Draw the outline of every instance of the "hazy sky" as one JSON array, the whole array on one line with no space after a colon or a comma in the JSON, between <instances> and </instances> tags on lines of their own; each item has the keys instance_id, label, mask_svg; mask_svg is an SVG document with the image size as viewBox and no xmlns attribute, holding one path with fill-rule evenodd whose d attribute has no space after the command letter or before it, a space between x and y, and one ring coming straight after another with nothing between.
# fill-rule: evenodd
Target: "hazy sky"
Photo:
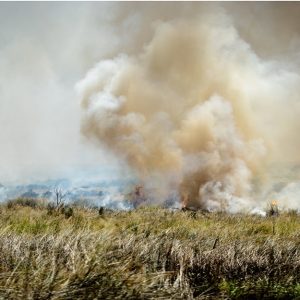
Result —
<instances>
[{"instance_id":1,"label":"hazy sky","mask_svg":"<svg viewBox=\"0 0 300 300\"><path fill-rule=\"evenodd\" d=\"M209 9L224 11L231 19L242 39L249 44L258 57L276 60L291 69L299 67L299 4L261 3L229 3L223 4L185 3L114 3L54 2L50 3L26 2L18 3L0 2L0 177L0 182L28 181L68 175L80 170L101 169L105 167L118 165L112 155L89 142L80 133L80 125L81 113L79 101L74 88L77 82L81 80L89 69L102 59L110 59L121 53L132 55L139 52L151 40L156 22L192 16Z\"/></svg>"}]
</instances>

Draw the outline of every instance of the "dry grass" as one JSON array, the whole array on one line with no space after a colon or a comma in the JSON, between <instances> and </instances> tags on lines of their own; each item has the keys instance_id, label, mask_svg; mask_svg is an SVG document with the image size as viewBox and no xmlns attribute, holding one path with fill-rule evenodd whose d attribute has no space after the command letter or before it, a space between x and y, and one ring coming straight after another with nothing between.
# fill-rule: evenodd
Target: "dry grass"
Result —
<instances>
[{"instance_id":1,"label":"dry grass","mask_svg":"<svg viewBox=\"0 0 300 300\"><path fill-rule=\"evenodd\" d=\"M195 299L221 298L226 299L251 299L272 298L293 299L300 296L300 226L299 217L296 213L281 215L274 222L274 218L218 214L207 214L173 211L156 208L146 208L128 212L106 212L101 217L96 210L74 208L74 214L69 218L58 212L49 214L46 207L36 207L17 205L10 207L3 205L0 212L0 298L6 299Z\"/></svg>"}]
</instances>

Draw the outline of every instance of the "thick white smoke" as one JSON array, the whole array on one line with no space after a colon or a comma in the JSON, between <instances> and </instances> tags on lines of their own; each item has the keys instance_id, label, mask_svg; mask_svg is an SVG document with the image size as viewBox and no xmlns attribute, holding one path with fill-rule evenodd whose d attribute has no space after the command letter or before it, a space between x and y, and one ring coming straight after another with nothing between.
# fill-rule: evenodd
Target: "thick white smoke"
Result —
<instances>
[{"instance_id":1,"label":"thick white smoke","mask_svg":"<svg viewBox=\"0 0 300 300\"><path fill-rule=\"evenodd\" d=\"M96 165L100 170L105 167L106 161L112 164L113 160L103 156L101 151L85 141L80 134L80 115L79 102L75 101L74 85L91 65L109 51L113 43L104 47L95 37L102 39L113 38L106 26L108 22L103 16L103 10L110 4L104 3L96 9L88 3L63 3L1 2L0 7L0 156L0 184L7 185L11 184L30 183L51 178L69 177L74 178L82 172L90 174ZM96 19L101 26L96 26Z\"/></svg>"}]
</instances>

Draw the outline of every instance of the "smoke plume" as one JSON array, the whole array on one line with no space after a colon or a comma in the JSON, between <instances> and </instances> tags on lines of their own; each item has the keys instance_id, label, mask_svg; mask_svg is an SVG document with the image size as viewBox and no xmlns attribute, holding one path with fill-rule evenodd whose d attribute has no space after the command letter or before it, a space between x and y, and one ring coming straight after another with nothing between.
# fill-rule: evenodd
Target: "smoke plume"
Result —
<instances>
[{"instance_id":1,"label":"smoke plume","mask_svg":"<svg viewBox=\"0 0 300 300\"><path fill-rule=\"evenodd\" d=\"M81 131L87 136L99 142L128 163L144 186L152 189L156 194L157 201L163 201L175 190L183 205L198 207L213 210L242 211L257 206L261 199L262 192L270 183L271 177L270 166L281 162L285 167L290 163L298 165L299 139L297 135L298 127L300 78L297 66L271 55L258 55L248 42L242 38L243 28L239 31L234 22L243 22L238 18L234 19L226 9L217 6L211 7L207 6L200 13L190 12L175 18L167 17L144 21L141 17L137 25L143 30L149 22L154 29L148 40L129 54L121 52L114 57L97 63L77 85L83 111Z\"/></svg>"}]
</instances>

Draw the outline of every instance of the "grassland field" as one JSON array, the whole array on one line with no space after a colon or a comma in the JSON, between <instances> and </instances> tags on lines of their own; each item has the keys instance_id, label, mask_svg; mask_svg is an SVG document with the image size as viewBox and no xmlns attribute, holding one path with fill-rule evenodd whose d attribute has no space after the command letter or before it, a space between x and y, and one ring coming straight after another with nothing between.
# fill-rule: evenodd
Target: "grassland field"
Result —
<instances>
[{"instance_id":1,"label":"grassland field","mask_svg":"<svg viewBox=\"0 0 300 300\"><path fill-rule=\"evenodd\" d=\"M295 299L300 298L300 217L296 212L282 213L276 217L265 217L246 215L230 215L223 213L209 213L172 210L155 207L146 207L128 211L111 211L80 207L72 207L68 214L66 209L50 209L43 201L35 204L20 201L0 204L0 299Z\"/></svg>"}]
</instances>

